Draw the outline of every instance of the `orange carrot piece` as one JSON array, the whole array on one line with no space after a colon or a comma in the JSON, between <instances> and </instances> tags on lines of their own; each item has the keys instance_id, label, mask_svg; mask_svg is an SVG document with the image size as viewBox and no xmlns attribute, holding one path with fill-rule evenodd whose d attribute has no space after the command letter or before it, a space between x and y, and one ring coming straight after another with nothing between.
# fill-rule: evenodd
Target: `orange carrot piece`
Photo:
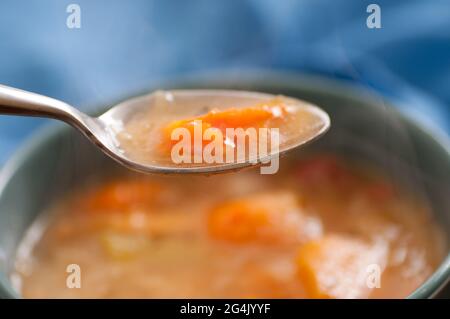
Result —
<instances>
[{"instance_id":1,"label":"orange carrot piece","mask_svg":"<svg viewBox=\"0 0 450 319\"><path fill-rule=\"evenodd\" d=\"M172 146L178 142L171 139L172 132L177 128L186 128L193 137L194 131L194 126L202 124L201 130L202 134L207 128L218 128L225 137L226 128L241 128L245 129L251 127L259 128L261 127L265 127L268 121L275 118L284 116L285 112L285 106L283 101L279 98L275 98L275 99L252 106L241 108L234 108L218 111L213 110L203 115L198 117L173 121L163 128L163 132L164 140L163 144L166 148L167 145Z\"/></svg>"},{"instance_id":2,"label":"orange carrot piece","mask_svg":"<svg viewBox=\"0 0 450 319\"><path fill-rule=\"evenodd\" d=\"M302 232L303 220L295 196L289 193L274 193L270 194L261 194L230 201L217 206L210 212L208 222L208 228L210 235L214 238L231 242L238 243L260 242L264 243L285 242L295 242L299 240Z\"/></svg>"},{"instance_id":3,"label":"orange carrot piece","mask_svg":"<svg viewBox=\"0 0 450 319\"><path fill-rule=\"evenodd\" d=\"M87 210L97 212L104 212L115 211L126 212L135 207L151 204L161 194L161 185L152 182L141 180L127 180L123 181L113 181L92 192L83 199L83 205Z\"/></svg>"},{"instance_id":4,"label":"orange carrot piece","mask_svg":"<svg viewBox=\"0 0 450 319\"><path fill-rule=\"evenodd\" d=\"M385 247L368 244L360 240L348 237L335 235L329 235L321 239L310 242L302 246L299 251L297 258L298 275L304 286L306 291L311 298L366 298L370 295L371 290L367 283L370 267L377 264L382 272L384 267L386 255L386 251Z\"/></svg>"}]
</instances>

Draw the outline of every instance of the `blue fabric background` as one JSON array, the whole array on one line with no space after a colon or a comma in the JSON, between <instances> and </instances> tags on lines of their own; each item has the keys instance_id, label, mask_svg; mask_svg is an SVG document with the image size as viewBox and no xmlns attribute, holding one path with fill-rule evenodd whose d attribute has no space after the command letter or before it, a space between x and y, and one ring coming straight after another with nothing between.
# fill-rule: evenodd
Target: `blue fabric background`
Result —
<instances>
[{"instance_id":1,"label":"blue fabric background","mask_svg":"<svg viewBox=\"0 0 450 319\"><path fill-rule=\"evenodd\" d=\"M260 68L313 73L360 83L394 99L401 100L407 111L424 116L435 125L450 132L450 1L402 0L393 1L333 0L329 1L315 0L181 0L137 1L101 0L2 0L0 4L0 83L48 95L68 102L82 109L117 99L153 85L162 80L215 68ZM32 133L44 120L0 116L0 163L7 159L24 138ZM369 3L378 3L382 11L382 29L367 29L366 24L366 9ZM66 6L75 2L81 6L81 29L66 28Z\"/></svg>"}]
</instances>

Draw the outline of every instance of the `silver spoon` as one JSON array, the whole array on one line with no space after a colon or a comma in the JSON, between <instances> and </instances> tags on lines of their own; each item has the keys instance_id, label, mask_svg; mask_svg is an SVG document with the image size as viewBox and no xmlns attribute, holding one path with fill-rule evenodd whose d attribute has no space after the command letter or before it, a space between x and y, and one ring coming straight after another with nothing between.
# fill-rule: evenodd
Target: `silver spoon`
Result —
<instances>
[{"instance_id":1,"label":"silver spoon","mask_svg":"<svg viewBox=\"0 0 450 319\"><path fill-rule=\"evenodd\" d=\"M300 100L294 100L307 105L309 111L314 112L319 116L320 120L313 134L307 138L298 139L286 147L280 147L278 154L272 154L255 162L250 161L209 165L184 166L170 165L166 162L152 162L136 160L126 154L117 142L117 128L121 127L139 112L153 107L162 96L169 100L198 99L202 104L211 101L227 101L230 105L261 101L274 98L274 95L253 92L224 90L186 90L160 91L127 100L113 107L99 117L91 117L64 102L52 98L18 89L0 85L0 114L25 116L46 117L63 121L77 129L106 154L121 164L133 170L148 173L189 173L210 174L239 169L265 163L273 157L304 145L325 133L330 125L330 120L327 114L320 108Z\"/></svg>"}]
</instances>

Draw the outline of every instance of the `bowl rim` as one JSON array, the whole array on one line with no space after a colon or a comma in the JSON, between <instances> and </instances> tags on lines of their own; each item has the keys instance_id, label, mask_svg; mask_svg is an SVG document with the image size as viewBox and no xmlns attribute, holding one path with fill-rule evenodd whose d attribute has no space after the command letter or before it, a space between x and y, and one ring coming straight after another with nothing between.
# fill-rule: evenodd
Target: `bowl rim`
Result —
<instances>
[{"instance_id":1,"label":"bowl rim","mask_svg":"<svg viewBox=\"0 0 450 319\"><path fill-rule=\"evenodd\" d=\"M255 69L247 69L243 75L241 70L237 75L235 71L217 69L179 77L170 81L162 81L163 87L175 88L194 84L223 85L227 83L237 87L254 86L265 86L273 88L300 90L306 90L322 94L338 95L359 102L364 101L363 105L377 103L376 96L381 96L371 91L366 87L343 80L338 80L316 75L292 73L292 72ZM62 124L49 123L33 132L32 136L27 138L9 158L0 170L0 201L5 188L12 179L14 175L23 165L33 153L38 152L42 145L50 139L72 129ZM416 119L395 107L395 103L390 103L388 98L383 97L383 101L393 113L429 139L434 140L439 147L446 153L450 162L450 139L440 127L433 127L424 121ZM435 270L422 284L406 297L407 299L430 298L436 295L450 280L450 251ZM0 295L9 298L23 298L12 286L8 273L0 271ZM149 93L153 86L144 91ZM142 94L134 94L130 96L137 96Z\"/></svg>"}]
</instances>

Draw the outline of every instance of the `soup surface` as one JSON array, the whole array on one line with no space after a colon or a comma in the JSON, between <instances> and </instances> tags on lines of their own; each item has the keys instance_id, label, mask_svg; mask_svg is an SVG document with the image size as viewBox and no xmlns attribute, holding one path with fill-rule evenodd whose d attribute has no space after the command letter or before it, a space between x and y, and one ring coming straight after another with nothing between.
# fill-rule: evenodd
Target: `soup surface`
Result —
<instances>
[{"instance_id":1,"label":"soup surface","mask_svg":"<svg viewBox=\"0 0 450 319\"><path fill-rule=\"evenodd\" d=\"M19 250L13 281L25 298L63 297L95 297L110 298L121 297L292 298L350 298L405 297L420 285L433 271L442 259L445 247L426 205L419 197L402 191L376 170L337 158L333 155L318 154L305 157L284 159L277 175L260 175L257 170L247 170L239 173L213 176L121 176L92 183L56 203L30 230ZM74 274L79 275L80 288L69 288ZM72 271L74 263L80 269L79 274Z\"/></svg>"}]
</instances>

